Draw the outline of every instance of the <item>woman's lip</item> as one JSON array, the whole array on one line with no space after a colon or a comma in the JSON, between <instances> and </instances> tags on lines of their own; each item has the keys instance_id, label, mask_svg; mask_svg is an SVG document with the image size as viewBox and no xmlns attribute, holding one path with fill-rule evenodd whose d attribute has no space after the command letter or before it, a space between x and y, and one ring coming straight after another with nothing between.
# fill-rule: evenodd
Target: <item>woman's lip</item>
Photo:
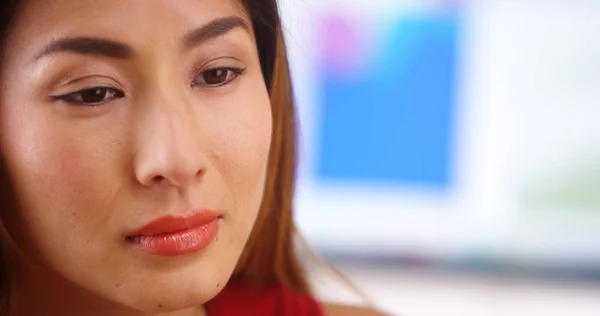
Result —
<instances>
[{"instance_id":1,"label":"woman's lip","mask_svg":"<svg viewBox=\"0 0 600 316\"><path fill-rule=\"evenodd\" d=\"M196 227L203 226L220 217L219 213L215 211L206 209L201 209L193 212L189 215L185 216L164 216L153 220L132 232L128 235L128 239L132 237L151 236L170 234Z\"/></svg>"},{"instance_id":2,"label":"woman's lip","mask_svg":"<svg viewBox=\"0 0 600 316\"><path fill-rule=\"evenodd\" d=\"M129 244L145 253L161 256L178 256L193 253L201 250L209 245L215 238L219 229L220 217L214 217L211 221L204 223L171 233L166 233L154 235L145 235L131 236L126 239Z\"/></svg>"}]
</instances>

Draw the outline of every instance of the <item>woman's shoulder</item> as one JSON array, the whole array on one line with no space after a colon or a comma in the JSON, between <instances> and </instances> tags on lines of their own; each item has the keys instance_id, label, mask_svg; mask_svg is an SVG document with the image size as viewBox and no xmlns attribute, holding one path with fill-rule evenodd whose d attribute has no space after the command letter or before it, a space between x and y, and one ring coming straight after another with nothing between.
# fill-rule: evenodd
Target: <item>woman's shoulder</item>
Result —
<instances>
[{"instance_id":1,"label":"woman's shoulder","mask_svg":"<svg viewBox=\"0 0 600 316\"><path fill-rule=\"evenodd\" d=\"M385 315L371 309L352 306L340 305L320 302L310 295L305 293L295 291L288 287L279 283L269 282L261 282L246 280L233 279L227 285L215 298L206 304L206 308L210 316L247 315L270 315L293 316L383 316Z\"/></svg>"}]
</instances>

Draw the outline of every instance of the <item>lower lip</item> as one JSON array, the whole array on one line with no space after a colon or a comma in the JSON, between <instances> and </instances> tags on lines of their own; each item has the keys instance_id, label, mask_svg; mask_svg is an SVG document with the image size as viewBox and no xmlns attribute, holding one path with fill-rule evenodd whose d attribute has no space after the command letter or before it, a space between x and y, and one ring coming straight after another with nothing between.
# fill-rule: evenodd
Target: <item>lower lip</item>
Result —
<instances>
[{"instance_id":1,"label":"lower lip","mask_svg":"<svg viewBox=\"0 0 600 316\"><path fill-rule=\"evenodd\" d=\"M193 253L201 250L209 245L215 238L219 229L219 217L205 224L176 232L149 236L137 236L128 238L128 241L144 252L155 255L164 256L178 256Z\"/></svg>"}]
</instances>

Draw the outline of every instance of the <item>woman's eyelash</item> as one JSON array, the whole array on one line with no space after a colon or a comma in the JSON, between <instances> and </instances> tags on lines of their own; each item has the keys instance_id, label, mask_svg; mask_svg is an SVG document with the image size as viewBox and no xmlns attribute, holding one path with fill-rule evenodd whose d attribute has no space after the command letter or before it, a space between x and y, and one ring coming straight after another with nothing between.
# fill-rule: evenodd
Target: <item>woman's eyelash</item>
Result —
<instances>
[{"instance_id":1,"label":"woman's eyelash","mask_svg":"<svg viewBox=\"0 0 600 316\"><path fill-rule=\"evenodd\" d=\"M210 88L214 88L226 85L234 80L244 73L245 68L231 67L214 67L202 71L196 75L193 79L191 84L193 87L203 85Z\"/></svg>"},{"instance_id":2,"label":"woman's eyelash","mask_svg":"<svg viewBox=\"0 0 600 316\"><path fill-rule=\"evenodd\" d=\"M124 92L118 89L110 87L98 86L99 87L94 87L83 89L70 93L52 97L55 99L64 101L74 105L86 106L90 107L99 106L111 101L122 98L125 96Z\"/></svg>"}]
</instances>

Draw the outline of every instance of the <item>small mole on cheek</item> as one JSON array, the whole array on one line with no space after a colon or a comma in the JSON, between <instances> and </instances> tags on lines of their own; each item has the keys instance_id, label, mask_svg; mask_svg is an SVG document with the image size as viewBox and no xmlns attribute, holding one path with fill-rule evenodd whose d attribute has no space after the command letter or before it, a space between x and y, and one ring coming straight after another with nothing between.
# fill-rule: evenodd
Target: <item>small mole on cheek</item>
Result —
<instances>
[{"instance_id":1,"label":"small mole on cheek","mask_svg":"<svg viewBox=\"0 0 600 316\"><path fill-rule=\"evenodd\" d=\"M217 283L217 288L221 287L220 286L220 283Z\"/></svg>"},{"instance_id":2,"label":"small mole on cheek","mask_svg":"<svg viewBox=\"0 0 600 316\"><path fill-rule=\"evenodd\" d=\"M159 303L158 308L163 308L163 306L164 305L160 304Z\"/></svg>"},{"instance_id":3,"label":"small mole on cheek","mask_svg":"<svg viewBox=\"0 0 600 316\"><path fill-rule=\"evenodd\" d=\"M121 288L122 287L122 283L118 283L114 286L117 288Z\"/></svg>"}]
</instances>

